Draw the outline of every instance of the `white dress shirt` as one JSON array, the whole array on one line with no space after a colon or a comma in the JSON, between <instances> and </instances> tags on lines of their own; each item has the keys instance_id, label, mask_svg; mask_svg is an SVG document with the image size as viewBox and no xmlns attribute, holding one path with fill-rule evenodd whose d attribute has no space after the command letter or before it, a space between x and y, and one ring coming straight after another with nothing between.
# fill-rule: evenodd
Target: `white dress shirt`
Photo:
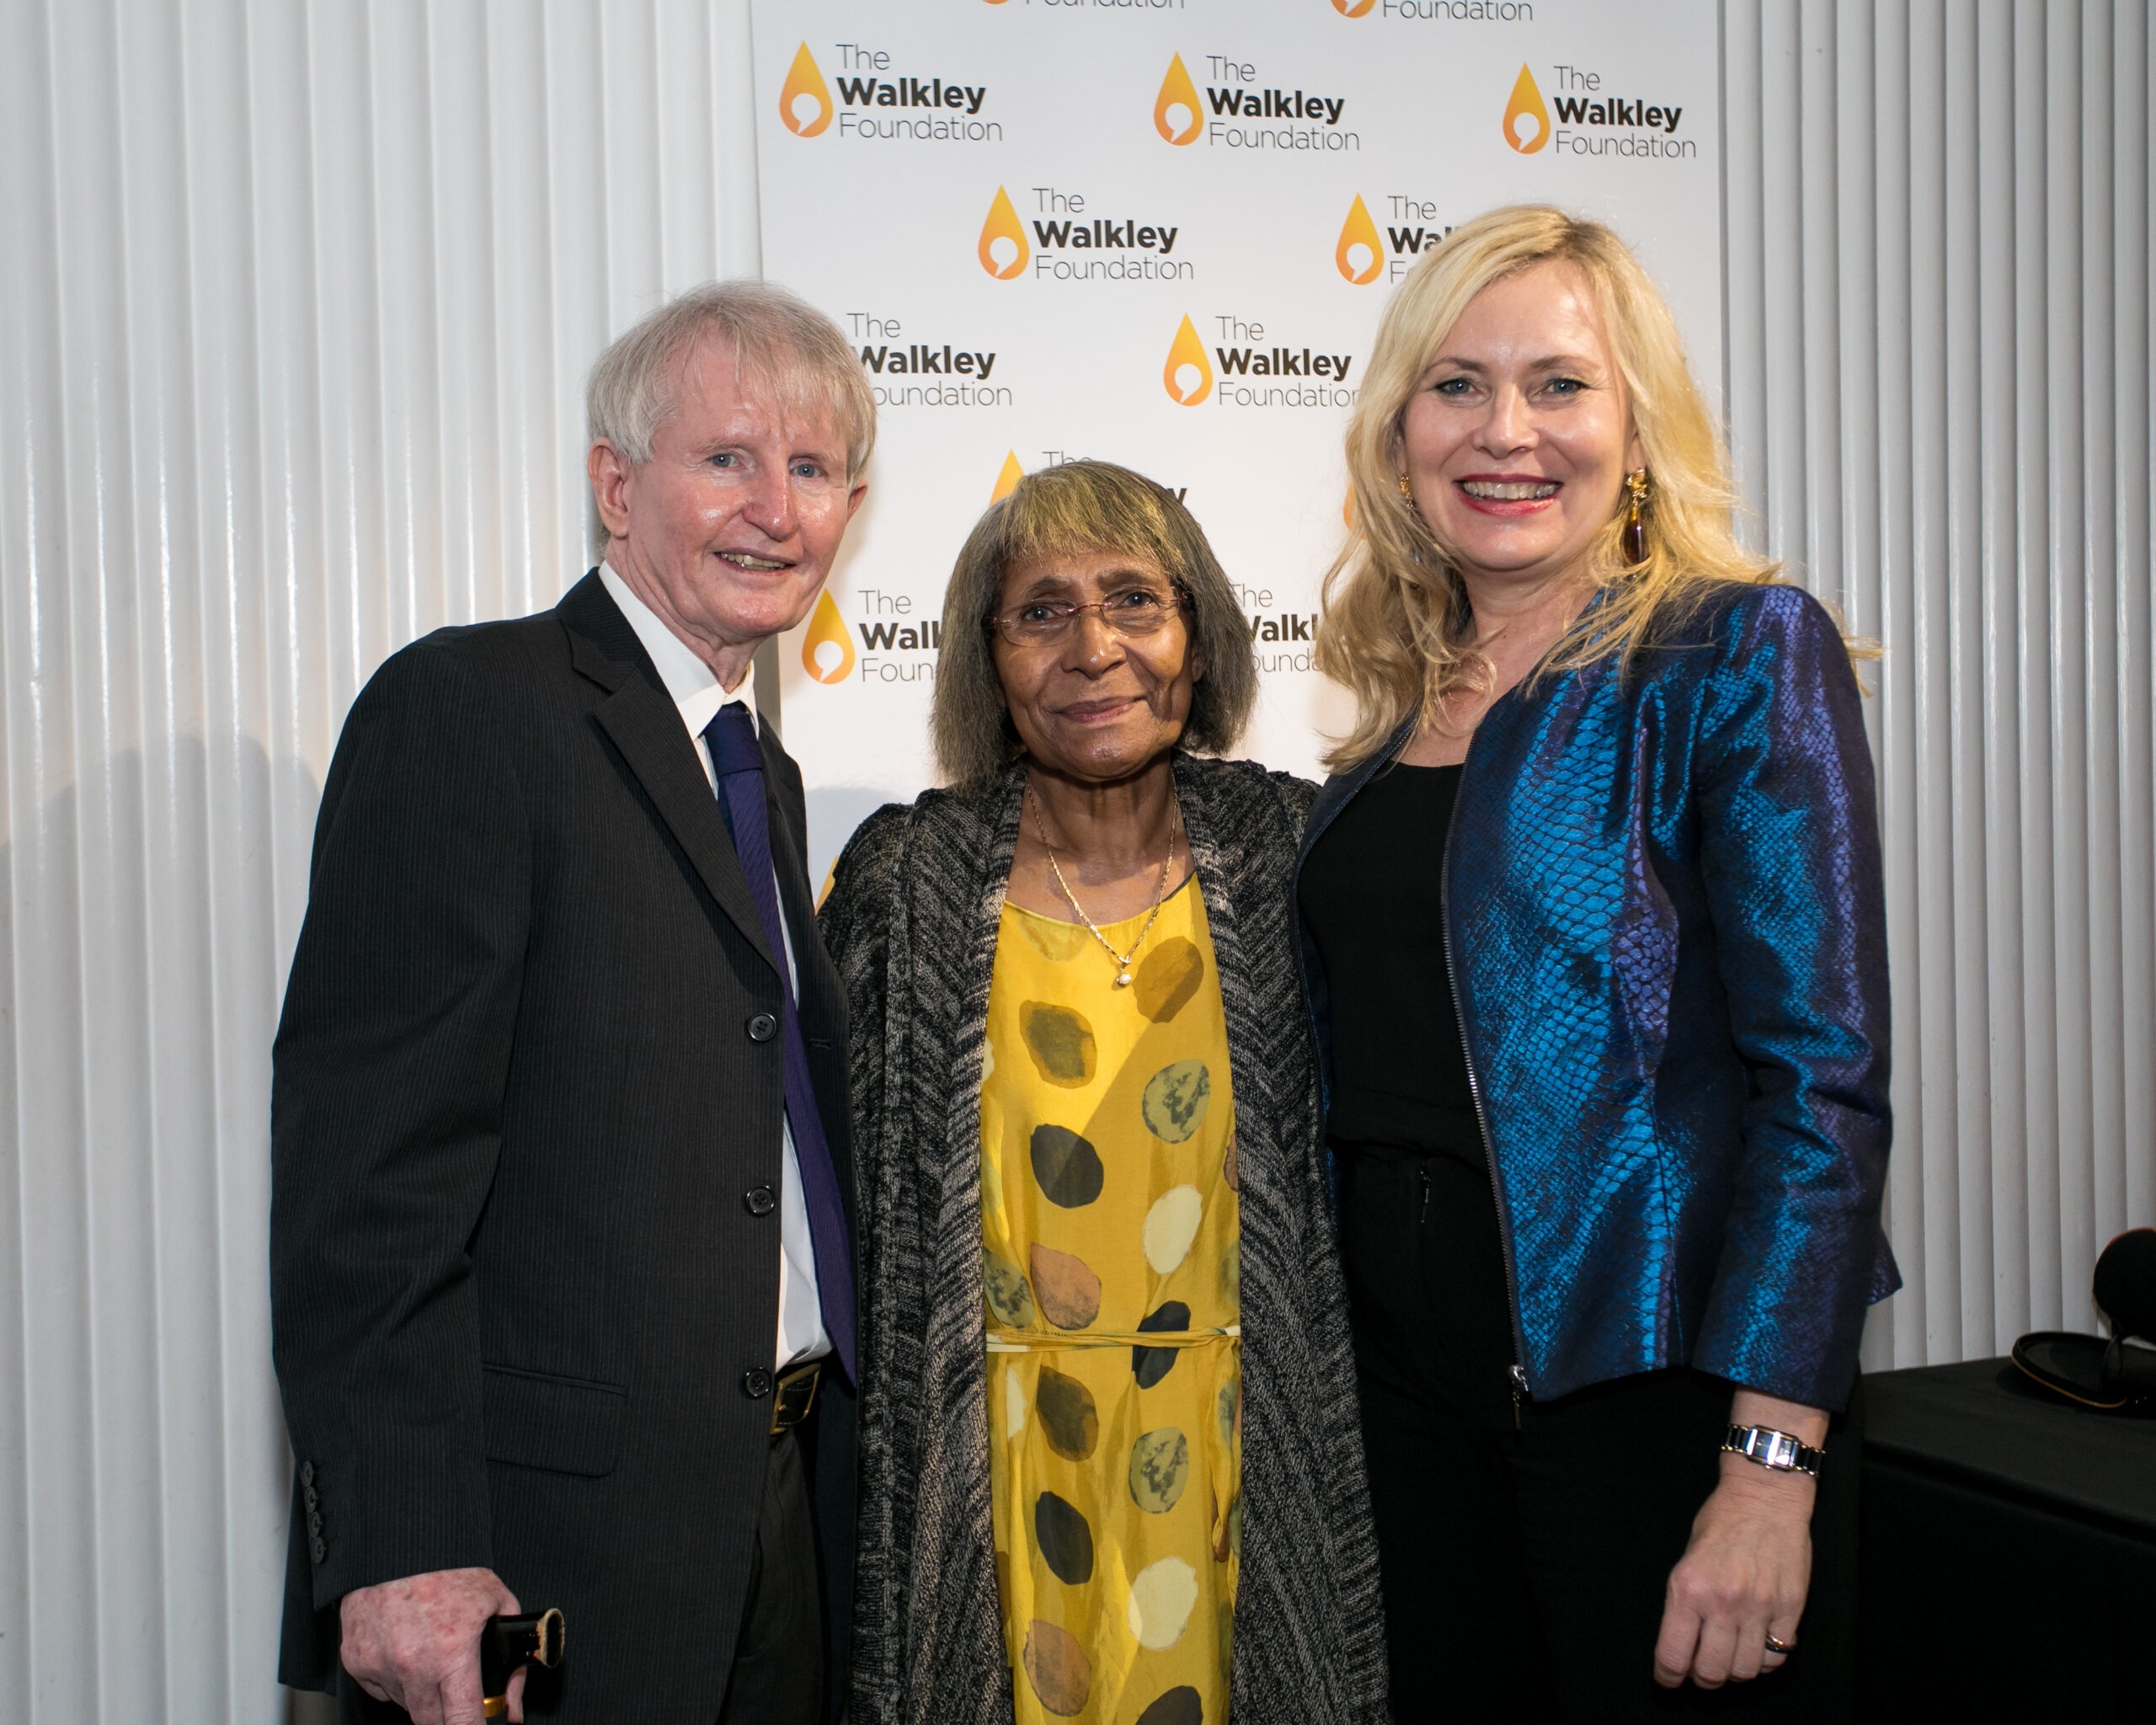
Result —
<instances>
[{"instance_id":1,"label":"white dress shirt","mask_svg":"<svg viewBox=\"0 0 2156 1725\"><path fill-rule=\"evenodd\" d=\"M604 561L599 569L605 588L628 621L651 659L676 707L716 797L717 777L703 731L722 707L734 701L745 701L753 718L758 717L752 674L733 691L723 690L708 665L675 634ZM779 1274L780 1286L776 1361L781 1371L831 1351L831 1343L822 1321L814 1267L814 1252L790 1122L782 1118ZM798 974L791 932L774 868L774 883L790 976L798 992Z\"/></svg>"}]
</instances>

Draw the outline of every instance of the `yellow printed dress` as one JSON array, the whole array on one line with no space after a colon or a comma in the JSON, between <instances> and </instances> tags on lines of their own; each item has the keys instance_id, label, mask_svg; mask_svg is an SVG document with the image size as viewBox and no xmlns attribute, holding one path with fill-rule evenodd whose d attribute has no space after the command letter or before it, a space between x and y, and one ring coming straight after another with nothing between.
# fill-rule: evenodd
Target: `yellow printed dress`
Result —
<instances>
[{"instance_id":1,"label":"yellow printed dress","mask_svg":"<svg viewBox=\"0 0 2156 1725\"><path fill-rule=\"evenodd\" d=\"M983 1210L995 1541L1005 1630L1019 1725L1056 1717L1113 1725L1225 1725L1239 1535L1239 1242L1233 1108L1225 1021L1201 893L1194 879L1166 900L1134 964L1132 985L1114 987L1115 964L1087 930L1006 904L991 983L981 1101ZM1103 928L1119 952L1139 935L1143 916Z\"/></svg>"}]
</instances>

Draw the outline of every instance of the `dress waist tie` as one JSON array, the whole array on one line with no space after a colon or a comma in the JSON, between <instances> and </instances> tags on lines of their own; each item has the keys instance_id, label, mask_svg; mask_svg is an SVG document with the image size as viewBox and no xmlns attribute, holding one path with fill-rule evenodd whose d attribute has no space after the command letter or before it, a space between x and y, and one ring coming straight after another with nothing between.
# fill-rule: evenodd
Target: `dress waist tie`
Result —
<instances>
[{"instance_id":1,"label":"dress waist tie","mask_svg":"<svg viewBox=\"0 0 2156 1725\"><path fill-rule=\"evenodd\" d=\"M990 1321L986 1329L986 1349L989 1354L1053 1353L1124 1348L1188 1350L1220 1343L1212 1355L1212 1417L1194 1438L1212 1494L1212 1538L1215 1558L1225 1562L1230 1555L1232 1531L1230 1517L1239 1496L1234 1445L1240 1434L1242 1394L1238 1369L1241 1324L1206 1330L1135 1332L1075 1331L1008 1327Z\"/></svg>"}]
</instances>

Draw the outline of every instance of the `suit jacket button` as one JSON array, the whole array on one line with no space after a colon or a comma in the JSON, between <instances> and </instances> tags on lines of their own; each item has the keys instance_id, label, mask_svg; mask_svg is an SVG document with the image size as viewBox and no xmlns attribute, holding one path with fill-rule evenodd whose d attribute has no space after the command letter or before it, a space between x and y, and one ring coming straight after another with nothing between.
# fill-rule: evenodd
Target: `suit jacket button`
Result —
<instances>
[{"instance_id":1,"label":"suit jacket button","mask_svg":"<svg viewBox=\"0 0 2156 1725\"><path fill-rule=\"evenodd\" d=\"M768 1042L776 1034L779 1022L774 1014L760 1012L750 1017L746 1023L746 1032L750 1040L759 1043Z\"/></svg>"},{"instance_id":2,"label":"suit jacket button","mask_svg":"<svg viewBox=\"0 0 2156 1725\"><path fill-rule=\"evenodd\" d=\"M771 1188L766 1185L760 1185L743 1194L744 1207L752 1216L761 1217L768 1215L776 1208L778 1200Z\"/></svg>"},{"instance_id":3,"label":"suit jacket button","mask_svg":"<svg viewBox=\"0 0 2156 1725\"><path fill-rule=\"evenodd\" d=\"M774 1381L771 1374L767 1369L759 1366L749 1370L742 1375L741 1385L744 1394L752 1399L760 1399L771 1394L774 1386Z\"/></svg>"},{"instance_id":4,"label":"suit jacket button","mask_svg":"<svg viewBox=\"0 0 2156 1725\"><path fill-rule=\"evenodd\" d=\"M311 1485L305 1487L303 1493L303 1499L307 1509L312 1511L319 1508L319 1495L317 1490Z\"/></svg>"},{"instance_id":5,"label":"suit jacket button","mask_svg":"<svg viewBox=\"0 0 2156 1725\"><path fill-rule=\"evenodd\" d=\"M318 1536L311 1540L310 1552L312 1562L318 1565L326 1561L326 1544L323 1539Z\"/></svg>"},{"instance_id":6,"label":"suit jacket button","mask_svg":"<svg viewBox=\"0 0 2156 1725\"><path fill-rule=\"evenodd\" d=\"M301 1470L301 1477L303 1486L312 1487L315 1477L315 1467L310 1460L302 1463Z\"/></svg>"},{"instance_id":7,"label":"suit jacket button","mask_svg":"<svg viewBox=\"0 0 2156 1725\"><path fill-rule=\"evenodd\" d=\"M323 1531L324 1524L320 1513L317 1511L310 1514L307 1519L307 1525L310 1534L318 1539Z\"/></svg>"}]
</instances>

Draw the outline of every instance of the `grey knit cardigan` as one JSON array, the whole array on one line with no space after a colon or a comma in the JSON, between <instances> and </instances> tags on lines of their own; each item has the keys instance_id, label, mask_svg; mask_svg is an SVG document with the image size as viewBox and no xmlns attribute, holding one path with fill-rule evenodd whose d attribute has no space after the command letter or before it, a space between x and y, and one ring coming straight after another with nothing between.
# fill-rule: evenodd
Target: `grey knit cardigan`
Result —
<instances>
[{"instance_id":1,"label":"grey knit cardigan","mask_svg":"<svg viewBox=\"0 0 2156 1725\"><path fill-rule=\"evenodd\" d=\"M854 1605L851 1719L859 1725L1008 1725L1013 1712L993 1551L985 1343L979 1093L992 966L1020 819L1024 771L1017 766L986 789L929 791L910 807L888 805L863 824L841 856L819 924L849 994L862 1257L859 1554ZM1243 1386L1242 1535L1230 1708L1237 1725L1381 1725L1387 1717L1384 1636L1346 1306L1323 1172L1315 1058L1291 954L1290 882L1313 786L1257 766L1178 755L1172 764L1187 843L1204 895L1228 1032L1238 1143Z\"/></svg>"}]
</instances>

